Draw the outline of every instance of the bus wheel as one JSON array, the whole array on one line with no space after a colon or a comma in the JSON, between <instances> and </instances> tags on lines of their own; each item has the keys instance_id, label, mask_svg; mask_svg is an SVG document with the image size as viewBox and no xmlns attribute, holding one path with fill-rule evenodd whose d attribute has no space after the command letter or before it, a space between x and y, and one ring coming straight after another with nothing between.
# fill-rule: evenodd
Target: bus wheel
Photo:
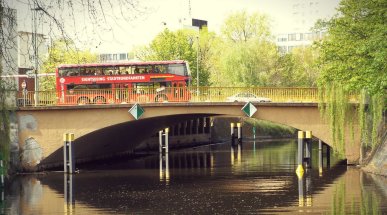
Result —
<instances>
[{"instance_id":1,"label":"bus wheel","mask_svg":"<svg viewBox=\"0 0 387 215\"><path fill-rule=\"evenodd\" d=\"M106 103L106 99L105 98L100 96L101 97L98 97L94 98L93 102L95 103L93 104L105 104Z\"/></svg>"},{"instance_id":2,"label":"bus wheel","mask_svg":"<svg viewBox=\"0 0 387 215\"><path fill-rule=\"evenodd\" d=\"M89 103L89 99L85 97L80 97L82 98L79 98L77 102L79 105L88 104Z\"/></svg>"},{"instance_id":3,"label":"bus wheel","mask_svg":"<svg viewBox=\"0 0 387 215\"><path fill-rule=\"evenodd\" d=\"M163 102L168 101L168 99L166 95L157 95L155 99L155 102Z\"/></svg>"}]
</instances>

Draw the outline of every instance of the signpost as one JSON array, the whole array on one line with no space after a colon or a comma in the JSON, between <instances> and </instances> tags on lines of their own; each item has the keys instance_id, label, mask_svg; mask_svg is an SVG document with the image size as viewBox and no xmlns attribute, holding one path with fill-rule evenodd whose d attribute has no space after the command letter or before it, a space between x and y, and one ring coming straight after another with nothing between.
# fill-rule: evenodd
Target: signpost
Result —
<instances>
[{"instance_id":1,"label":"signpost","mask_svg":"<svg viewBox=\"0 0 387 215\"><path fill-rule=\"evenodd\" d=\"M136 103L128 112L137 120L138 119L142 116L145 111L144 110L140 105Z\"/></svg>"},{"instance_id":2,"label":"signpost","mask_svg":"<svg viewBox=\"0 0 387 215\"><path fill-rule=\"evenodd\" d=\"M252 117L257 110L257 108L250 102L249 102L245 104L241 110L249 117Z\"/></svg>"},{"instance_id":3,"label":"signpost","mask_svg":"<svg viewBox=\"0 0 387 215\"><path fill-rule=\"evenodd\" d=\"M23 80L23 82L21 84L22 89L23 91L22 90L23 94L23 107L25 107L26 103L26 93L27 95L26 90L27 85L25 80Z\"/></svg>"}]
</instances>

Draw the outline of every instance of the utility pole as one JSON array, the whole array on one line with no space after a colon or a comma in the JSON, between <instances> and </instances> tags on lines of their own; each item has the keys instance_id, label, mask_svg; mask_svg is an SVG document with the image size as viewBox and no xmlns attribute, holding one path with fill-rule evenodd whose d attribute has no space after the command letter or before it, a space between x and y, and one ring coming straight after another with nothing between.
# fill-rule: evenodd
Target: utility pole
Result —
<instances>
[{"instance_id":1,"label":"utility pole","mask_svg":"<svg viewBox=\"0 0 387 215\"><path fill-rule=\"evenodd\" d=\"M196 65L197 69L196 67L197 71L197 95L199 98L199 48L200 50L199 42L199 38L200 30L198 31L197 42L197 67Z\"/></svg>"},{"instance_id":2,"label":"utility pole","mask_svg":"<svg viewBox=\"0 0 387 215\"><path fill-rule=\"evenodd\" d=\"M39 84L38 79L38 69L39 65L38 58L38 51L37 32L37 11L42 9L39 7L35 7L31 10L33 10L32 16L33 20L32 19L33 22L32 27L33 25L33 33L32 37L33 47L34 54L33 52L34 58L34 99L34 103L37 107L39 98L38 97ZM35 6L35 2L34 5Z\"/></svg>"}]
</instances>

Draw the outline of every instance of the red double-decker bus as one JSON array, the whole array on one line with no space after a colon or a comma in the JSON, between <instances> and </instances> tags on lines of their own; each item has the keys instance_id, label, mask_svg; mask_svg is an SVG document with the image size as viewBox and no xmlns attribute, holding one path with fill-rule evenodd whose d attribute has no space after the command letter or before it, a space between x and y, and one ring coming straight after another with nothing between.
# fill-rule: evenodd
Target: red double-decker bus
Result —
<instances>
[{"instance_id":1,"label":"red double-decker bus","mask_svg":"<svg viewBox=\"0 0 387 215\"><path fill-rule=\"evenodd\" d=\"M59 104L93 104L116 103L155 102L163 102L167 101L174 102L181 102L190 100L191 95L187 88L190 77L189 67L186 61L179 60L173 61L130 62L72 65L61 65L56 70L56 84L59 100Z\"/></svg>"}]
</instances>

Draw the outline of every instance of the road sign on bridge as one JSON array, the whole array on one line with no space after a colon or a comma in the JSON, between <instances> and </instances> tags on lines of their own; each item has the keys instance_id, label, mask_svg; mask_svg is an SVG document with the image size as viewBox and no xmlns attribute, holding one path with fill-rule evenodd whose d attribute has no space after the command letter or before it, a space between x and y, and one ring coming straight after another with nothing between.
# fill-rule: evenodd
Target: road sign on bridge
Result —
<instances>
[{"instance_id":1,"label":"road sign on bridge","mask_svg":"<svg viewBox=\"0 0 387 215\"><path fill-rule=\"evenodd\" d=\"M241 109L248 117L252 117L257 110L257 109L251 102L247 102L249 103L246 103L242 109Z\"/></svg>"},{"instance_id":2,"label":"road sign on bridge","mask_svg":"<svg viewBox=\"0 0 387 215\"><path fill-rule=\"evenodd\" d=\"M136 103L128 112L137 120L138 119L142 116L145 111L144 110L140 105Z\"/></svg>"}]
</instances>

